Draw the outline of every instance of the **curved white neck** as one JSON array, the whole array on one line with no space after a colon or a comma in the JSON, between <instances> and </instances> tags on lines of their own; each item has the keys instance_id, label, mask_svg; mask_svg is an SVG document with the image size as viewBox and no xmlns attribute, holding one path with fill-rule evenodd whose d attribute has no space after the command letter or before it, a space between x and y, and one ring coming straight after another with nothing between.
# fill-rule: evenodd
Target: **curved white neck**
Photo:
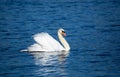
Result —
<instances>
[{"instance_id":1,"label":"curved white neck","mask_svg":"<svg viewBox=\"0 0 120 77\"><path fill-rule=\"evenodd\" d=\"M66 51L69 51L70 50L70 46L69 45L63 36L58 32L58 37L60 41L64 47Z\"/></svg>"}]
</instances>

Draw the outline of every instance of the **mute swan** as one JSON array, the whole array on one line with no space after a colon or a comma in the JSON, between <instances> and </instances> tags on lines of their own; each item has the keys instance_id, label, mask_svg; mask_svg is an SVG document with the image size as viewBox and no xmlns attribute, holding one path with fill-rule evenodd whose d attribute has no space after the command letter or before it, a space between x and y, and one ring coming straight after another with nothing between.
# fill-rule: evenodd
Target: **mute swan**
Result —
<instances>
[{"instance_id":1,"label":"mute swan","mask_svg":"<svg viewBox=\"0 0 120 77\"><path fill-rule=\"evenodd\" d=\"M61 44L51 36L47 33L42 32L42 33L35 34L33 37L36 42L36 43L27 48L27 51L69 51L70 50L70 46L69 45L63 36L66 36L65 30L61 28L58 30L58 36L59 40L61 43Z\"/></svg>"}]
</instances>

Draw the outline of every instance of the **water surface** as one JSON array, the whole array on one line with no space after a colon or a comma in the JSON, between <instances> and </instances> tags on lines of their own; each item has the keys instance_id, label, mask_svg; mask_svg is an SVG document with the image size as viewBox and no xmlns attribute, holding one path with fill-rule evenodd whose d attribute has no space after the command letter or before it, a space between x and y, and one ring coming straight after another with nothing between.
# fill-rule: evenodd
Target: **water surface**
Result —
<instances>
[{"instance_id":1,"label":"water surface","mask_svg":"<svg viewBox=\"0 0 120 77\"><path fill-rule=\"evenodd\" d=\"M3 77L22 77L20 76L29 77L119 77L120 75L120 1L118 0L101 0L99 1L93 0L43 0L9 0L1 0L0 3L0 59L0 76ZM32 37L35 34L41 32L47 32L56 39L58 40L57 36L57 32L58 28L63 28L65 29L67 33L67 37L66 38L69 43L71 47L71 50L67 53L58 54L56 53L44 53L46 52L36 53L21 52L19 51L26 48L35 42Z\"/></svg>"}]
</instances>

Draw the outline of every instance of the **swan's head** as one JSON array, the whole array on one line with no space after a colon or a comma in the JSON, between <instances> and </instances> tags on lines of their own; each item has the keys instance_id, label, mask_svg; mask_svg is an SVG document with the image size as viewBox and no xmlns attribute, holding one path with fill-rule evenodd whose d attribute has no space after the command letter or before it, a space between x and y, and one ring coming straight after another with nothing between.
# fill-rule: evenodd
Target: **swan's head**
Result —
<instances>
[{"instance_id":1,"label":"swan's head","mask_svg":"<svg viewBox=\"0 0 120 77\"><path fill-rule=\"evenodd\" d=\"M66 33L64 29L60 28L58 31L58 33L62 35L62 36L66 36Z\"/></svg>"}]
</instances>

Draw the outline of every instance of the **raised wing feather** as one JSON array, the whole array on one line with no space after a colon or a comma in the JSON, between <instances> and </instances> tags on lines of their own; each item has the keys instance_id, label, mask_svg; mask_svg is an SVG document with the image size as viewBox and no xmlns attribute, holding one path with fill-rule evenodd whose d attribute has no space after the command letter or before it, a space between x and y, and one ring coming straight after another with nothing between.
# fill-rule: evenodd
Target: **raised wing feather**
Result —
<instances>
[{"instance_id":1,"label":"raised wing feather","mask_svg":"<svg viewBox=\"0 0 120 77\"><path fill-rule=\"evenodd\" d=\"M40 45L42 49L50 51L59 51L64 50L64 49L61 44L57 41L51 36L47 33L42 32L44 33L39 33L33 36L34 39L37 43L38 44Z\"/></svg>"}]
</instances>

